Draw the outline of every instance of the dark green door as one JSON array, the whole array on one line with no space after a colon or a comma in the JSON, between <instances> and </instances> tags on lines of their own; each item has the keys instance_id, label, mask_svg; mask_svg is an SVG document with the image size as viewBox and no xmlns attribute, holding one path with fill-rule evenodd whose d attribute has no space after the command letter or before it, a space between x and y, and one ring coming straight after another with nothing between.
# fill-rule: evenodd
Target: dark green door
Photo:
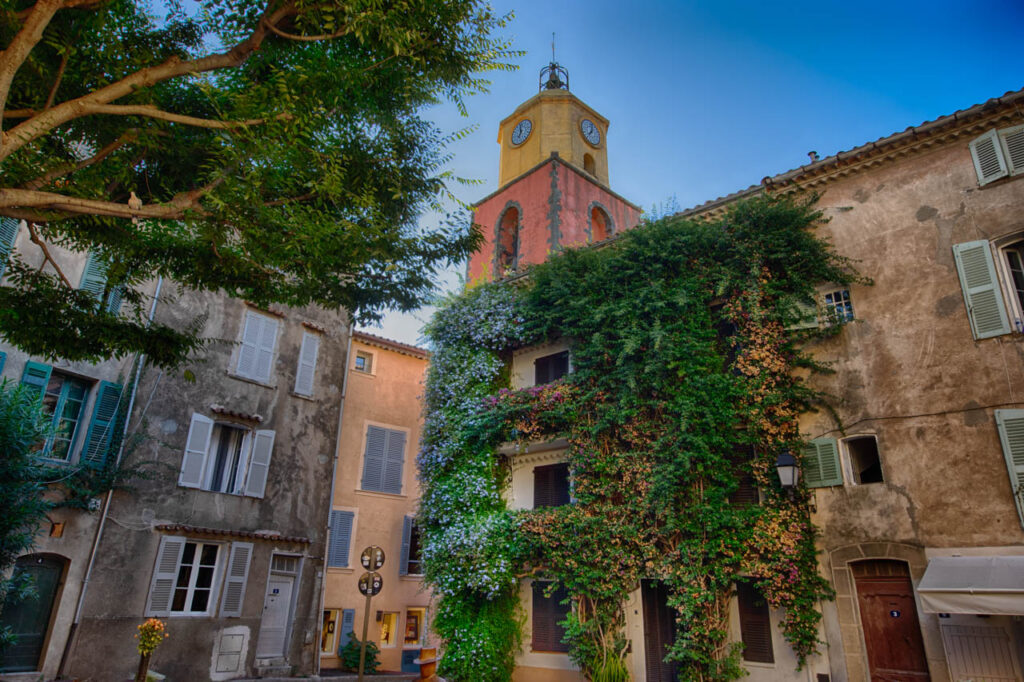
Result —
<instances>
[{"instance_id":1,"label":"dark green door","mask_svg":"<svg viewBox=\"0 0 1024 682\"><path fill-rule=\"evenodd\" d=\"M10 628L16 638L16 643L0 652L0 672L38 671L41 657L63 571L63 562L50 558L38 556L28 556L17 560L14 575L29 575L34 582L35 595L15 604L5 604L0 615L0 627Z\"/></svg>"}]
</instances>

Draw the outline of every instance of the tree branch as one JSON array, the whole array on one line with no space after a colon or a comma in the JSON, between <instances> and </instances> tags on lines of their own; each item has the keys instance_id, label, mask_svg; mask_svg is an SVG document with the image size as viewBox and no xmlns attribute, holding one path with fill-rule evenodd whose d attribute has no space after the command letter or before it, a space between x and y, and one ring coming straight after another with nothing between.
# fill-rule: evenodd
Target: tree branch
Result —
<instances>
[{"instance_id":1,"label":"tree branch","mask_svg":"<svg viewBox=\"0 0 1024 682\"><path fill-rule=\"evenodd\" d=\"M31 241L39 246L44 256L44 260L40 268L40 272L45 266L48 261L49 262L68 288L74 288L57 263L50 253L44 241L39 235L32 222L27 222Z\"/></svg>"},{"instance_id":2,"label":"tree branch","mask_svg":"<svg viewBox=\"0 0 1024 682\"><path fill-rule=\"evenodd\" d=\"M20 189L37 190L56 179L95 164L101 161L115 151L138 137L138 131L128 131L115 140L104 147L93 156L76 163L71 163L60 166L33 180L22 185Z\"/></svg>"},{"instance_id":3,"label":"tree branch","mask_svg":"<svg viewBox=\"0 0 1024 682\"><path fill-rule=\"evenodd\" d=\"M221 129L229 129L246 126L259 125L271 120L290 120L293 116L287 113L282 113L272 117L234 121L221 121L171 113L159 109L154 105L121 105L99 104L85 107L86 113L120 115L128 116L133 115L148 117L202 128Z\"/></svg>"},{"instance_id":4,"label":"tree branch","mask_svg":"<svg viewBox=\"0 0 1024 682\"><path fill-rule=\"evenodd\" d=\"M278 36L289 40L313 42L337 38L347 34L349 30L347 23L344 28L334 33L328 34L308 35L294 34L283 31L271 23L266 22L267 28L273 33Z\"/></svg>"},{"instance_id":5,"label":"tree branch","mask_svg":"<svg viewBox=\"0 0 1024 682\"><path fill-rule=\"evenodd\" d=\"M18 118L30 118L40 112L33 109L23 108L25 109L14 109L3 112L3 118L7 119Z\"/></svg>"},{"instance_id":6,"label":"tree branch","mask_svg":"<svg viewBox=\"0 0 1024 682\"><path fill-rule=\"evenodd\" d=\"M62 56L61 60L55 79L43 108L48 110L52 106L58 89L62 80L69 58L66 52Z\"/></svg>"},{"instance_id":7,"label":"tree branch","mask_svg":"<svg viewBox=\"0 0 1024 682\"><path fill-rule=\"evenodd\" d=\"M41 38L46 27L63 4L62 0L38 0L29 13L21 29L13 38L7 48L0 52L0 113L5 109L12 82L16 73Z\"/></svg>"}]
</instances>

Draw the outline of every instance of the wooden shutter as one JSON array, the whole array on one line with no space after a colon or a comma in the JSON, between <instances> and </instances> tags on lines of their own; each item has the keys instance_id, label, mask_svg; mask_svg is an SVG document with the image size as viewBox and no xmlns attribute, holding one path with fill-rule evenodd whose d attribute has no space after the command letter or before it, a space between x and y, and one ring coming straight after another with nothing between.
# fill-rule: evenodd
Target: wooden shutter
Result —
<instances>
[{"instance_id":1,"label":"wooden shutter","mask_svg":"<svg viewBox=\"0 0 1024 682\"><path fill-rule=\"evenodd\" d=\"M93 413L87 434L84 448L80 460L87 465L100 467L105 464L114 431L116 427L115 420L123 390L121 385L101 380L96 396Z\"/></svg>"},{"instance_id":2,"label":"wooden shutter","mask_svg":"<svg viewBox=\"0 0 1024 682\"><path fill-rule=\"evenodd\" d=\"M1003 144L1003 148L1009 171L1011 175L1024 173L1024 125L1008 128L1000 131L1000 137Z\"/></svg>"},{"instance_id":3,"label":"wooden shutter","mask_svg":"<svg viewBox=\"0 0 1024 682\"><path fill-rule=\"evenodd\" d=\"M171 536L163 536L159 546L146 607L145 615L152 617L169 617L179 565L187 539L181 537Z\"/></svg>"},{"instance_id":4,"label":"wooden shutter","mask_svg":"<svg viewBox=\"0 0 1024 682\"><path fill-rule=\"evenodd\" d=\"M550 652L568 652L568 645L562 642L566 630L558 623L566 619L571 605L559 603L568 598L568 594L564 587L560 587L553 592L550 597L545 597L544 592L549 583L548 581L534 581L532 587L532 605L533 609L532 626L532 641L531 646L534 651Z\"/></svg>"},{"instance_id":5,"label":"wooden shutter","mask_svg":"<svg viewBox=\"0 0 1024 682\"><path fill-rule=\"evenodd\" d=\"M248 573L253 550L253 543L243 542L232 542L231 551L226 573L224 593L221 603L220 617L241 617Z\"/></svg>"},{"instance_id":6,"label":"wooden shutter","mask_svg":"<svg viewBox=\"0 0 1024 682\"><path fill-rule=\"evenodd\" d=\"M277 320L264 316L258 316L261 320L260 332L258 342L256 369L256 378L261 381L269 382L271 377L274 353L278 328Z\"/></svg>"},{"instance_id":7,"label":"wooden shutter","mask_svg":"<svg viewBox=\"0 0 1024 682\"><path fill-rule=\"evenodd\" d=\"M92 295L97 301L101 301L106 289L107 275L107 264L100 254L96 252L90 252L87 261L86 266L81 279L79 289L86 291Z\"/></svg>"},{"instance_id":8,"label":"wooden shutter","mask_svg":"<svg viewBox=\"0 0 1024 682\"><path fill-rule=\"evenodd\" d=\"M0 278L3 277L9 258L20 229L20 221L16 219L8 217L2 217L0 220Z\"/></svg>"},{"instance_id":9,"label":"wooden shutter","mask_svg":"<svg viewBox=\"0 0 1024 682\"><path fill-rule=\"evenodd\" d=\"M1018 409L995 410L996 421L1005 458L1008 469L1013 497L1016 505L1021 523L1024 524L1024 410Z\"/></svg>"},{"instance_id":10,"label":"wooden shutter","mask_svg":"<svg viewBox=\"0 0 1024 682\"><path fill-rule=\"evenodd\" d=\"M738 487L729 497L730 504L737 507L741 507L759 504L760 500L759 492L750 465L753 458L752 448L746 446L737 449L729 457L733 470L738 482Z\"/></svg>"},{"instance_id":11,"label":"wooden shutter","mask_svg":"<svg viewBox=\"0 0 1024 682\"><path fill-rule=\"evenodd\" d=\"M330 517L330 536L328 552L328 567L348 567L352 534L352 529L355 513L351 511L339 510L332 510Z\"/></svg>"},{"instance_id":12,"label":"wooden shutter","mask_svg":"<svg viewBox=\"0 0 1024 682\"><path fill-rule=\"evenodd\" d=\"M974 163L980 185L984 185L1009 174L1001 143L995 130L991 130L968 143Z\"/></svg>"},{"instance_id":13,"label":"wooden shutter","mask_svg":"<svg viewBox=\"0 0 1024 682\"><path fill-rule=\"evenodd\" d=\"M539 385L544 384L549 382L550 370L550 355L535 359L534 363L535 379L534 384Z\"/></svg>"},{"instance_id":14,"label":"wooden shutter","mask_svg":"<svg viewBox=\"0 0 1024 682\"><path fill-rule=\"evenodd\" d=\"M245 495L261 498L264 496L275 437L275 430L257 430L254 434L252 449L248 470L247 481L245 489Z\"/></svg>"},{"instance_id":15,"label":"wooden shutter","mask_svg":"<svg viewBox=\"0 0 1024 682\"><path fill-rule=\"evenodd\" d=\"M236 370L238 375L248 378L255 378L258 356L258 349L263 317L251 311L247 311L243 331Z\"/></svg>"},{"instance_id":16,"label":"wooden shutter","mask_svg":"<svg viewBox=\"0 0 1024 682\"><path fill-rule=\"evenodd\" d=\"M563 506L570 503L569 467L567 463L561 463L550 465L534 467L534 508Z\"/></svg>"},{"instance_id":17,"label":"wooden shutter","mask_svg":"<svg viewBox=\"0 0 1024 682\"><path fill-rule=\"evenodd\" d=\"M28 361L25 365L20 383L23 385L31 388L35 397L41 399L44 394L50 378L52 370L51 366L36 362Z\"/></svg>"},{"instance_id":18,"label":"wooden shutter","mask_svg":"<svg viewBox=\"0 0 1024 682\"><path fill-rule=\"evenodd\" d=\"M306 396L311 396L313 392L316 366L320 340L318 335L304 332L299 357L294 392Z\"/></svg>"},{"instance_id":19,"label":"wooden shutter","mask_svg":"<svg viewBox=\"0 0 1024 682\"><path fill-rule=\"evenodd\" d=\"M983 339L1011 332L988 241L980 240L953 245L953 250L973 335L975 339Z\"/></svg>"},{"instance_id":20,"label":"wooden shutter","mask_svg":"<svg viewBox=\"0 0 1024 682\"><path fill-rule=\"evenodd\" d=\"M355 624L355 609L344 609L342 613L341 630L339 638L339 644L338 648L339 652L346 646L353 637Z\"/></svg>"},{"instance_id":21,"label":"wooden shutter","mask_svg":"<svg viewBox=\"0 0 1024 682\"><path fill-rule=\"evenodd\" d=\"M406 515L403 520L403 525L401 549L399 568L399 575L404 576L409 574L408 566L410 555L410 547L413 524L414 520L412 516Z\"/></svg>"},{"instance_id":22,"label":"wooden shutter","mask_svg":"<svg viewBox=\"0 0 1024 682\"><path fill-rule=\"evenodd\" d=\"M193 413L186 442L178 484L184 487L201 488L205 471L207 455L214 426L213 420L197 413Z\"/></svg>"},{"instance_id":23,"label":"wooden shutter","mask_svg":"<svg viewBox=\"0 0 1024 682\"><path fill-rule=\"evenodd\" d=\"M403 485L403 474L405 454L406 435L404 431L392 430L387 430L387 443L385 453L385 463L382 481L382 492L394 494L401 494Z\"/></svg>"},{"instance_id":24,"label":"wooden shutter","mask_svg":"<svg viewBox=\"0 0 1024 682\"><path fill-rule=\"evenodd\" d=\"M821 487L842 485L843 481L839 458L838 445L836 439L826 438L818 438L808 443L804 451L802 470L805 482L808 487Z\"/></svg>"},{"instance_id":25,"label":"wooden shutter","mask_svg":"<svg viewBox=\"0 0 1024 682\"><path fill-rule=\"evenodd\" d=\"M366 447L364 454L364 465L361 488L370 491L383 491L384 456L387 438L387 430L374 426L367 426Z\"/></svg>"},{"instance_id":26,"label":"wooden shutter","mask_svg":"<svg viewBox=\"0 0 1024 682\"><path fill-rule=\"evenodd\" d=\"M736 583L741 635L744 646L743 659L747 661L769 663L774 663L774 656L772 643L769 607L758 589L746 581Z\"/></svg>"}]
</instances>

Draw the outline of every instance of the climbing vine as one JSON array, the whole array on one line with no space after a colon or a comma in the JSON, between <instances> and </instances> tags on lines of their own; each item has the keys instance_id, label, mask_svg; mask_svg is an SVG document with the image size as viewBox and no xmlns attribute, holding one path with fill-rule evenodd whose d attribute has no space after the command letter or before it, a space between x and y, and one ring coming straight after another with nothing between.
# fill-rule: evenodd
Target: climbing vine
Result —
<instances>
[{"instance_id":1,"label":"climbing vine","mask_svg":"<svg viewBox=\"0 0 1024 682\"><path fill-rule=\"evenodd\" d=\"M817 604L832 593L818 571L806 488L789 495L780 489L773 464L782 449L802 455L797 417L822 399L801 380L799 368L817 369L799 345L810 336L837 332L837 328L792 331L817 283L860 281L851 265L812 233L821 218L811 200L763 197L736 204L718 221L693 221L671 216L637 227L602 249L568 250L531 269L527 283L484 283L446 300L426 331L434 352L427 380L424 436L419 457L425 572L440 602L434 625L445 644L440 673L451 680L509 680L521 642L518 580L529 575L552 581L572 594L572 610L565 625L571 656L590 678L613 679L612 671L623 671L628 649L623 604L644 578L664 580L676 617L675 639L667 653L685 680L731 680L740 676L741 645L728 642L728 604L737 579L754 583L772 607L784 610L783 630L801 665L815 651L820 617ZM536 510L509 510L502 496L511 474L507 443L546 440L565 437L573 485L573 504ZM509 370L514 349L559 338L570 341L573 373L551 384L512 391ZM752 476L761 492L761 504L739 504L734 497L743 476Z\"/></svg>"}]
</instances>

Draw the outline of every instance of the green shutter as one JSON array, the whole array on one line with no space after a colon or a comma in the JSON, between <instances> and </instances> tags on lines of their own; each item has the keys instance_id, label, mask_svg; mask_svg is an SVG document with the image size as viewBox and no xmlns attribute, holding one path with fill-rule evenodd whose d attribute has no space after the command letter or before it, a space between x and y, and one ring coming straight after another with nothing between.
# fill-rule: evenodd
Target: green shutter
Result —
<instances>
[{"instance_id":1,"label":"green shutter","mask_svg":"<svg viewBox=\"0 0 1024 682\"><path fill-rule=\"evenodd\" d=\"M1010 479L1012 492L1021 522L1024 525L1024 410L1018 409L995 410L997 425Z\"/></svg>"},{"instance_id":2,"label":"green shutter","mask_svg":"<svg viewBox=\"0 0 1024 682\"><path fill-rule=\"evenodd\" d=\"M96 398L92 417L86 438L85 445L80 459L83 464L100 467L105 464L108 452L116 426L115 422L122 391L121 385L101 380Z\"/></svg>"},{"instance_id":3,"label":"green shutter","mask_svg":"<svg viewBox=\"0 0 1024 682\"><path fill-rule=\"evenodd\" d=\"M790 331L819 328L818 309L813 299L795 299L789 311L796 320L785 328Z\"/></svg>"},{"instance_id":4,"label":"green shutter","mask_svg":"<svg viewBox=\"0 0 1024 682\"><path fill-rule=\"evenodd\" d=\"M5 271L9 255L12 250L20 228L20 221L9 217L4 217L0 219L0 278L2 278Z\"/></svg>"},{"instance_id":5,"label":"green shutter","mask_svg":"<svg viewBox=\"0 0 1024 682\"><path fill-rule=\"evenodd\" d=\"M805 448L802 468L805 482L808 487L822 487L839 485L843 484L837 441L831 438L818 438L809 442Z\"/></svg>"},{"instance_id":6,"label":"green shutter","mask_svg":"<svg viewBox=\"0 0 1024 682\"><path fill-rule=\"evenodd\" d=\"M111 290L108 296L105 307L106 311L115 315L119 314L121 306L124 290L124 286L114 286Z\"/></svg>"},{"instance_id":7,"label":"green shutter","mask_svg":"<svg viewBox=\"0 0 1024 682\"><path fill-rule=\"evenodd\" d=\"M37 392L37 397L41 399L44 393L50 378L52 366L30 361L26 362L20 384L34 388Z\"/></svg>"},{"instance_id":8,"label":"green shutter","mask_svg":"<svg viewBox=\"0 0 1024 682\"><path fill-rule=\"evenodd\" d=\"M2 373L6 360L6 353L1 351L0 352L0 373Z\"/></svg>"},{"instance_id":9,"label":"green shutter","mask_svg":"<svg viewBox=\"0 0 1024 682\"><path fill-rule=\"evenodd\" d=\"M959 244L952 246L974 339L984 339L1011 332L989 245L987 239Z\"/></svg>"},{"instance_id":10,"label":"green shutter","mask_svg":"<svg viewBox=\"0 0 1024 682\"><path fill-rule=\"evenodd\" d=\"M106 281L107 265L100 254L96 252L90 252L88 258L87 263L80 282L79 289L89 292L99 301L105 292L106 286Z\"/></svg>"}]
</instances>

